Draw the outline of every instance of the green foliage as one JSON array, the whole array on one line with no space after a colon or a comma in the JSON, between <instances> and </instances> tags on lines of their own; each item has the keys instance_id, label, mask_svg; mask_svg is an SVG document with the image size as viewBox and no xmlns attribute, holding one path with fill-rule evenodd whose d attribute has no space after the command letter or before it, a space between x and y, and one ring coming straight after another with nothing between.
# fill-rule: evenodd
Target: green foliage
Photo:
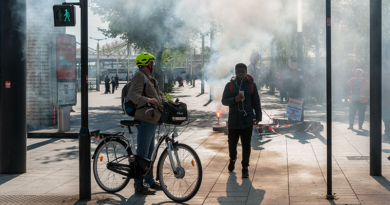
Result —
<instances>
[{"instance_id":1,"label":"green foliage","mask_svg":"<svg viewBox=\"0 0 390 205\"><path fill-rule=\"evenodd\" d=\"M169 102L173 102L173 98L167 93L164 93L166 98Z\"/></svg>"},{"instance_id":2,"label":"green foliage","mask_svg":"<svg viewBox=\"0 0 390 205\"><path fill-rule=\"evenodd\" d=\"M171 93L173 89L174 85L174 82L172 82L168 88L168 93Z\"/></svg>"}]
</instances>

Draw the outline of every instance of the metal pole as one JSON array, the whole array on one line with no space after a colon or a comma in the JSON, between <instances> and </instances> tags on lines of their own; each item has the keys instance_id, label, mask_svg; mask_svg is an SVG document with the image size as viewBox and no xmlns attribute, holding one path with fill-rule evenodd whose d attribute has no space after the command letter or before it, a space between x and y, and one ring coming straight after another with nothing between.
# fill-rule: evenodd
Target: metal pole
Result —
<instances>
[{"instance_id":1,"label":"metal pole","mask_svg":"<svg viewBox=\"0 0 390 205\"><path fill-rule=\"evenodd\" d=\"M119 51L117 51L117 74L118 76L119 68Z\"/></svg>"},{"instance_id":2,"label":"metal pole","mask_svg":"<svg viewBox=\"0 0 390 205\"><path fill-rule=\"evenodd\" d=\"M81 127L79 135L79 184L80 182L79 191L79 196L80 200L87 200L91 199L91 158L90 154L91 148L91 142L89 130L88 125L88 0L80 0L81 16Z\"/></svg>"},{"instance_id":3,"label":"metal pole","mask_svg":"<svg viewBox=\"0 0 390 205\"><path fill-rule=\"evenodd\" d=\"M191 62L192 74L193 87L195 87L195 72L196 74L195 70L196 70L194 66L194 62L196 57L195 54L196 54L196 50L194 47L193 61Z\"/></svg>"},{"instance_id":4,"label":"metal pole","mask_svg":"<svg viewBox=\"0 0 390 205\"><path fill-rule=\"evenodd\" d=\"M381 140L382 130L381 114L382 108L382 78L381 74L382 52L382 0L370 0L370 176L382 176L382 144Z\"/></svg>"},{"instance_id":5,"label":"metal pole","mask_svg":"<svg viewBox=\"0 0 390 205\"><path fill-rule=\"evenodd\" d=\"M98 40L97 47L97 68L96 83L96 90L99 91L100 91L100 68L99 53L99 42Z\"/></svg>"},{"instance_id":6,"label":"metal pole","mask_svg":"<svg viewBox=\"0 0 390 205\"><path fill-rule=\"evenodd\" d=\"M0 3L0 89L0 174L21 174L26 172L26 0L2 0Z\"/></svg>"},{"instance_id":7,"label":"metal pole","mask_svg":"<svg viewBox=\"0 0 390 205\"><path fill-rule=\"evenodd\" d=\"M213 26L210 32L210 51L209 64L209 68L210 68L213 51L213 47L212 45L214 38L214 28ZM214 86L212 81L210 80L209 79L210 88L210 101L214 100L213 99L214 91ZM212 78L208 78L210 79Z\"/></svg>"},{"instance_id":8,"label":"metal pole","mask_svg":"<svg viewBox=\"0 0 390 205\"><path fill-rule=\"evenodd\" d=\"M205 87L204 82L205 84L204 79L204 37L205 37L202 33L202 62L201 77L201 94L205 93L204 92L204 85Z\"/></svg>"},{"instance_id":9,"label":"metal pole","mask_svg":"<svg viewBox=\"0 0 390 205\"><path fill-rule=\"evenodd\" d=\"M130 75L129 77L130 69L130 53L128 56L128 69L127 74L128 78L127 76L127 82L131 81L130 80Z\"/></svg>"},{"instance_id":10,"label":"metal pole","mask_svg":"<svg viewBox=\"0 0 390 205\"><path fill-rule=\"evenodd\" d=\"M331 0L326 0L326 82L327 90L326 88L327 94L326 92L327 100L327 199L333 199L334 197L332 193L332 99L331 84L332 86L331 75L331 20Z\"/></svg>"}]
</instances>

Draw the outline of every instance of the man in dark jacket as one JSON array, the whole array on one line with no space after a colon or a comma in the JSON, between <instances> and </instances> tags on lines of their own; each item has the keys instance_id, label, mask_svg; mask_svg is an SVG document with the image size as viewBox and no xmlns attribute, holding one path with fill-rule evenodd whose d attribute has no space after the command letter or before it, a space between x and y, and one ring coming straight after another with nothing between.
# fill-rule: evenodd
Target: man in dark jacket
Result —
<instances>
[{"instance_id":1,"label":"man in dark jacket","mask_svg":"<svg viewBox=\"0 0 390 205\"><path fill-rule=\"evenodd\" d=\"M115 77L115 83L116 91L119 85L119 79L117 74Z\"/></svg>"},{"instance_id":2,"label":"man in dark jacket","mask_svg":"<svg viewBox=\"0 0 390 205\"><path fill-rule=\"evenodd\" d=\"M231 82L226 84L222 98L222 104L229 107L228 127L229 131L228 137L230 162L228 168L231 173L234 170L235 162L237 158L237 143L241 135L242 153L242 178L249 178L248 170L251 148L251 138L253 125L257 125L262 119L262 114L260 100L256 85L252 76L247 74L247 66L242 63L238 63L235 68L236 76L231 79Z\"/></svg>"},{"instance_id":3,"label":"man in dark jacket","mask_svg":"<svg viewBox=\"0 0 390 205\"><path fill-rule=\"evenodd\" d=\"M110 93L110 78L109 80L108 76L107 74L104 80L106 89L105 94Z\"/></svg>"},{"instance_id":4,"label":"man in dark jacket","mask_svg":"<svg viewBox=\"0 0 390 205\"><path fill-rule=\"evenodd\" d=\"M116 84L116 82L114 77L111 78L112 90L113 95L115 90Z\"/></svg>"},{"instance_id":5,"label":"man in dark jacket","mask_svg":"<svg viewBox=\"0 0 390 205\"><path fill-rule=\"evenodd\" d=\"M283 81L282 83L284 87L288 93L288 97L291 98L295 99L300 98L304 98L305 96L305 86L306 86L304 81L305 77L303 72L300 70L296 68L297 64L297 59L294 57L290 57L290 61L291 61L290 65L290 69L284 73L283 77ZM302 108L301 121L304 121L304 105L303 103ZM293 121L290 118L289 121Z\"/></svg>"}]
</instances>

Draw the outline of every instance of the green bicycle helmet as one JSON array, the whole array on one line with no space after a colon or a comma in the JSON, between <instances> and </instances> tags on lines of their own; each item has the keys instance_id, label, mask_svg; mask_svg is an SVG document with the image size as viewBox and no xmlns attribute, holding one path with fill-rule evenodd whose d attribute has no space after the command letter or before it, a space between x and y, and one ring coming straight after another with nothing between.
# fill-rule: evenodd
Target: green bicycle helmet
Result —
<instances>
[{"instance_id":1,"label":"green bicycle helmet","mask_svg":"<svg viewBox=\"0 0 390 205\"><path fill-rule=\"evenodd\" d=\"M141 67L148 66L150 62L155 60L155 57L151 54L147 52L144 52L140 54L136 57L136 63L137 67Z\"/></svg>"}]
</instances>

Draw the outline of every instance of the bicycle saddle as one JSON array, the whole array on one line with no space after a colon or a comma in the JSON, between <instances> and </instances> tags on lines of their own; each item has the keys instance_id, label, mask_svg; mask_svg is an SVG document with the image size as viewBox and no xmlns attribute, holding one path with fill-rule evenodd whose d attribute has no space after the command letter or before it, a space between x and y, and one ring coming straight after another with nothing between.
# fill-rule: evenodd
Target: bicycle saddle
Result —
<instances>
[{"instance_id":1,"label":"bicycle saddle","mask_svg":"<svg viewBox=\"0 0 390 205\"><path fill-rule=\"evenodd\" d=\"M121 120L120 123L121 125L129 127L130 126L135 126L140 124L140 122L139 121L129 120Z\"/></svg>"}]
</instances>

